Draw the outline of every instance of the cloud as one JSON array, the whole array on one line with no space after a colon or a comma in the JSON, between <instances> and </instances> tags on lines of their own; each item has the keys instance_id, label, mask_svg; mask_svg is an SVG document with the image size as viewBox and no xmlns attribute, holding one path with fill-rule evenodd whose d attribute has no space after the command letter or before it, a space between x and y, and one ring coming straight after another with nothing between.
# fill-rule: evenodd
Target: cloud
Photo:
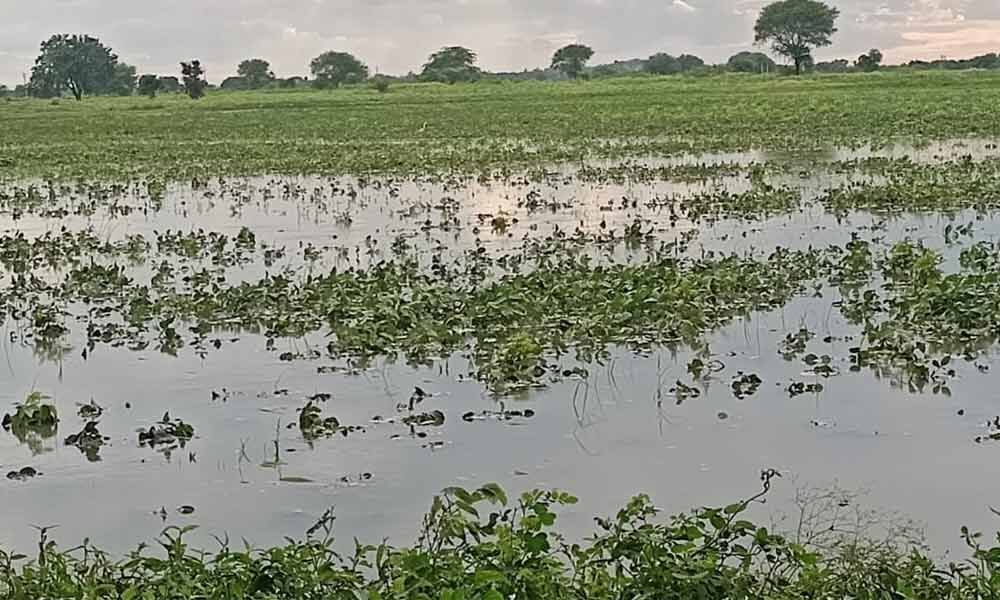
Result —
<instances>
[{"instance_id":1,"label":"cloud","mask_svg":"<svg viewBox=\"0 0 1000 600\"><path fill-rule=\"evenodd\" d=\"M985 0L892 0L894 1L861 2L855 18L855 26L859 33L870 35L874 46L882 48L887 62L903 62L916 59L929 60L945 57L960 58L1000 51L1000 12L994 2Z\"/></svg>"},{"instance_id":2,"label":"cloud","mask_svg":"<svg viewBox=\"0 0 1000 600\"><path fill-rule=\"evenodd\" d=\"M123 60L136 65L141 72L175 73L181 60L201 58L214 82L232 74L240 60L250 57L267 58L280 76L307 74L309 60L324 50L350 51L381 72L400 73L419 69L428 54L444 45L461 44L478 51L484 69L515 70L547 65L554 50L565 43L580 42L594 46L596 62L647 56L655 52L696 53L709 61L724 62L732 53L752 48L754 18L766 0L175 0L167 1L103 0L0 0L4 6L0 29L0 82L15 83L29 70L40 42L55 32L90 32L114 47ZM1000 50L997 0L834 0L842 14L834 46L817 52L817 58L851 57L877 46L893 61Z\"/></svg>"},{"instance_id":3,"label":"cloud","mask_svg":"<svg viewBox=\"0 0 1000 600\"><path fill-rule=\"evenodd\" d=\"M959 20L950 26L940 26L927 30L915 30L903 32L901 36L903 41L901 45L887 49L885 53L888 60L895 61L915 59L932 60L943 57L950 58L959 58L1000 51L1000 20L967 21Z\"/></svg>"},{"instance_id":4,"label":"cloud","mask_svg":"<svg viewBox=\"0 0 1000 600\"><path fill-rule=\"evenodd\" d=\"M696 11L695 7L688 3L683 0L673 0L672 6L677 9L684 12L694 12Z\"/></svg>"}]
</instances>

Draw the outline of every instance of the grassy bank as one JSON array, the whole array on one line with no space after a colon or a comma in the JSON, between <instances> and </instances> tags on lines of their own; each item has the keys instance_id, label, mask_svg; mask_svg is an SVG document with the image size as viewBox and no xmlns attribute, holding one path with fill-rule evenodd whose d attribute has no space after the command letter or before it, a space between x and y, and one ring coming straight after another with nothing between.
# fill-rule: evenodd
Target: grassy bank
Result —
<instances>
[{"instance_id":1,"label":"grassy bank","mask_svg":"<svg viewBox=\"0 0 1000 600\"><path fill-rule=\"evenodd\" d=\"M790 149L859 144L1000 134L995 112L1000 90L1000 75L964 71L960 73L883 73L804 78L771 78L747 76L641 78L572 83L481 83L470 85L417 84L396 86L384 95L366 87L329 91L217 92L196 103L178 94L154 98L86 98L83 102L28 100L0 102L0 176L203 178L266 173L425 172L435 170L485 171L584 158L674 154L682 152L760 148Z\"/></svg>"},{"instance_id":2,"label":"grassy bank","mask_svg":"<svg viewBox=\"0 0 1000 600\"><path fill-rule=\"evenodd\" d=\"M829 531L800 529L787 537L744 519L747 510L766 495L775 472L763 472L761 494L725 507L701 509L664 520L646 497L638 496L613 517L596 519L596 533L582 544L567 542L554 526L560 506L577 502L567 493L531 491L510 503L503 490L493 484L474 490L451 488L435 499L417 541L410 547L356 545L353 555L339 555L333 548L333 515L324 515L304 540L269 549L232 549L226 544L212 553L195 551L183 541L188 529L166 529L156 550L141 548L119 561L88 545L62 552L43 533L34 558L0 553L0 594L11 600L35 600L43 598L118 599L210 598L214 599L273 598L302 600L339 598L400 599L632 599L795 599L818 598L890 599L950 599L995 598L1000 591L1000 548L981 548L978 537L964 532L971 551L970 559L944 566L907 547Z\"/></svg>"}]
</instances>

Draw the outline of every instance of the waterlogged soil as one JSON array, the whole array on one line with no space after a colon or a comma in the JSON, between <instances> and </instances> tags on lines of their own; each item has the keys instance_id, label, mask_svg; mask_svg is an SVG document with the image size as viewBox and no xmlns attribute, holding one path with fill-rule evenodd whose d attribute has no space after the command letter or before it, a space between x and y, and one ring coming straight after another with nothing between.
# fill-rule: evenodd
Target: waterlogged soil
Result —
<instances>
[{"instance_id":1,"label":"waterlogged soil","mask_svg":"<svg viewBox=\"0 0 1000 600\"><path fill-rule=\"evenodd\" d=\"M847 271L889 299L930 267L913 258L914 248L933 253L943 274L968 267L968 249L979 248L988 271L1000 227L991 190L962 183L994 172L995 145L986 140L962 140L923 149L835 150L809 160L766 154L689 157L683 160L561 165L513 177L392 179L263 177L148 185L5 183L0 198L3 318L0 413L11 413L35 391L58 410L58 428L26 435L0 430L0 495L0 546L30 550L40 527L58 525L52 536L69 546L84 538L121 552L156 536L165 525L197 524L206 545L214 534L268 545L302 533L333 505L341 534L366 540L411 538L430 497L446 486L496 482L511 490L558 487L583 499L562 519L568 531L589 531L592 515L610 512L640 491L669 511L732 501L754 491L760 469L775 468L784 475L765 511L790 511L796 490L809 486L863 490L843 503L889 509L923 523L934 547L957 548L960 525L992 531L1000 484L994 475L1000 426L993 343L987 338L947 351L896 344L896 358L852 367L865 331L864 296L851 294ZM509 332L492 326L458 327L459 343L415 345L414 338L365 340L365 353L306 305L282 324L283 297L254 295L254 304L226 314L202 328L198 297L285 277L307 287L332 271L368 278L387 262L410 262L432 282L396 297L399 313L431 303L418 295L508 285L517 277L550 270L583 279L676 257L693 279L730 254L750 263L794 251L780 269L801 280L746 310L721 304L699 309L697 336L650 320L653 331L616 335L616 314L592 318L584 304L564 339L589 347L579 354L536 332ZM901 194L929 169L940 169L941 194L916 204L830 204L831 190L861 189L860 199ZM148 286L154 315L112 327L127 293L134 308L136 286ZM504 320L503 306L465 301L482 312L470 323ZM100 431L92 446L70 443L90 422ZM244 312L273 311L267 326L248 326ZM192 437L164 431L179 421L194 428ZM527 297L560 304L528 285ZM865 262L859 243L884 261ZM502 331L504 340L475 338L483 332ZM362 338L366 327L354 319L350 334ZM706 300L727 295L708 283ZM981 321L1000 320L984 309Z\"/></svg>"}]
</instances>

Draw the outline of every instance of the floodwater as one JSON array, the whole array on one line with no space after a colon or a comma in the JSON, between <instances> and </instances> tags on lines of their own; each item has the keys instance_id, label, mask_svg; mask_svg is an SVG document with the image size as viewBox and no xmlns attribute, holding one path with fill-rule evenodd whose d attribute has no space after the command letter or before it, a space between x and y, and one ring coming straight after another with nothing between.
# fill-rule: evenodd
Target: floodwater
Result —
<instances>
[{"instance_id":1,"label":"floodwater","mask_svg":"<svg viewBox=\"0 0 1000 600\"><path fill-rule=\"evenodd\" d=\"M219 349L201 355L188 347L171 356L155 351L99 346L84 357L80 327L75 326L62 357L39 352L21 336L17 320L4 321L0 350L0 414L35 390L50 396L60 412L59 433L35 449L0 431L0 472L33 466L42 474L28 481L0 480L0 547L27 550L37 541L34 526L58 526L50 535L67 547L85 539L120 552L152 539L167 525L200 525L195 537L207 549L215 536L266 544L301 535L332 505L341 537L409 543L432 496L446 486L498 482L511 493L538 487L566 489L582 498L559 522L573 536L591 532L593 516L611 513L637 492L647 493L667 512L735 501L757 491L760 470L774 467L784 475L756 517L766 520L788 509L797 489L810 486L865 491L855 502L891 510L925 524L928 541L938 550L959 548L959 526L993 531L997 525L989 507L1000 503L996 446L973 441L1000 411L995 375L963 364L948 396L912 393L866 371L851 374L844 362L856 331L832 305L838 293L826 289L822 297L797 298L781 309L750 315L705 336L713 355L725 365L698 397L678 403L665 390L685 374L691 351L660 349L641 356L617 348L603 365L591 364L588 376L498 399L473 378L465 358L454 356L420 368L380 360L356 372L325 359L284 361L277 354L326 346L324 333L278 341L274 352L258 334L234 332ZM368 265L391 256L390 244L400 236L428 259L458 260L473 246L495 254L513 251L531 239L577 230L597 234L641 220L660 242L698 233L688 251L768 252L777 247L821 247L860 238L913 239L944 249L943 225L975 222L971 240L996 240L1000 223L992 214L916 215L887 219L858 212L838 221L816 205L760 219L723 218L713 223L670 222L663 199L721 187L735 192L749 187L746 179L731 177L697 183L582 183L571 181L362 181L352 178L261 178L169 186L159 200L133 188L95 201L92 191L56 190L53 199L66 212L2 209L0 236L89 229L105 240L200 229L234 235L246 226L259 243L287 250L275 263L254 260L224 268L228 280L254 279L283 268L301 273ZM347 425L363 425L366 430L308 443L291 425L309 396L331 394L321 408ZM821 379L776 352L783 337L804 327L816 333L808 351L832 356L840 374ZM138 444L137 433L167 413L195 426L196 438L167 454ZM111 439L94 462L62 440L84 426L76 406L92 400L104 408L99 430ZM419 409L445 413L444 425L415 429L390 421L418 386L427 393ZM809 198L846 175L774 176L773 183L793 186ZM988 142L974 141L910 153L924 160L995 150ZM739 371L758 374L764 382L757 393L739 401L729 385ZM462 420L464 412L500 409L534 410L532 418ZM617 245L613 250L586 249L610 261L637 260L640 253ZM823 383L823 391L790 398L785 388L794 381ZM132 265L130 274L148 278L150 265Z\"/></svg>"}]
</instances>

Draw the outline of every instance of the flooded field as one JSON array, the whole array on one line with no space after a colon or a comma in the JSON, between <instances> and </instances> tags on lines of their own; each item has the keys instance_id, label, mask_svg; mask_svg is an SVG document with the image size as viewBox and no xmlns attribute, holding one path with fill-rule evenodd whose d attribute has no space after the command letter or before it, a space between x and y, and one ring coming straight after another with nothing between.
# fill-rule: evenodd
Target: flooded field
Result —
<instances>
[{"instance_id":1,"label":"flooded field","mask_svg":"<svg viewBox=\"0 0 1000 600\"><path fill-rule=\"evenodd\" d=\"M18 178L0 185L0 319L3 323L0 414L9 414L0 437L0 546L29 549L45 525L57 540L88 539L117 552L154 537L167 525L199 524L198 539L228 536L266 545L303 532L335 506L339 529L362 539L413 538L427 499L447 486L497 482L507 489L561 488L582 498L559 522L571 533L588 533L593 515L610 513L640 490L669 512L740 498L756 488L761 469L774 468L784 475L766 507L756 509L765 520L794 510L797 489L842 489L842 509L883 508L926 525L927 540L937 549L956 548L960 525L991 529L999 483L990 475L1000 440L1000 403L992 370L1000 318L1000 151L992 141L972 138L917 148L834 149L804 157L761 152L563 164L490 177L253 177L157 184L55 184Z\"/></svg>"}]
</instances>

